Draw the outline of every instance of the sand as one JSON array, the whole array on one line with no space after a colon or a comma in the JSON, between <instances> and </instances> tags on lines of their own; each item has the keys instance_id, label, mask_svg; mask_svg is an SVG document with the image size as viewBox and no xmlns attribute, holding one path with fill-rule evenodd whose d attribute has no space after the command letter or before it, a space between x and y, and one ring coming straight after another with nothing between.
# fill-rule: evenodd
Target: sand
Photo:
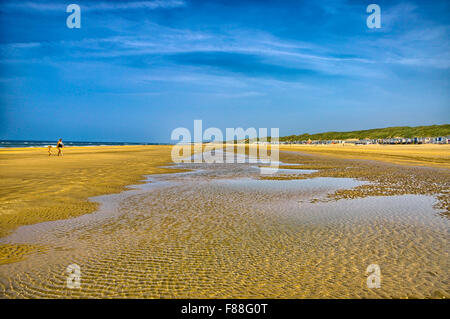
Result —
<instances>
[{"instance_id":1,"label":"sand","mask_svg":"<svg viewBox=\"0 0 450 319\"><path fill-rule=\"evenodd\" d=\"M49 156L46 148L26 148L0 149L0 238L19 226L72 217L92 212L97 208L97 204L88 201L89 197L104 194L116 193L125 189L126 185L137 184L147 174L174 172L160 166L172 163L170 155L171 146L103 146L99 147L65 147L63 157ZM309 145L301 146L282 145L279 149L306 153L317 154L340 158L352 158L365 159L402 164L450 168L450 145L392 145L344 146L338 145L316 146Z\"/></svg>"},{"instance_id":2,"label":"sand","mask_svg":"<svg viewBox=\"0 0 450 319\"><path fill-rule=\"evenodd\" d=\"M146 297L150 298L187 297L355 298L426 297L440 298L449 296L446 246L448 225L450 171L447 167L447 146L373 148L371 155L359 154L364 146L344 154L332 147L323 150L313 147L280 152L280 159L287 164L277 177L254 176L250 181L241 180L241 170L235 171L232 180L227 181L226 169L196 175L164 174L187 170L183 166L177 170L159 167L170 163L170 146L133 146L82 148L66 148L64 158L48 157L45 149L0 149L0 232L11 235L0 247L0 293L8 297ZM140 183L144 174L161 174L175 185L123 197L114 197L117 206L89 214L98 208L98 203L87 201L91 196L119 193L129 185ZM385 289L378 291L364 289L364 268L372 262L382 263ZM74 261L83 268L83 290L70 290L65 287L65 267ZM315 170L293 176L285 173L287 169ZM347 178L364 184L346 182Z\"/></svg>"},{"instance_id":3,"label":"sand","mask_svg":"<svg viewBox=\"0 0 450 319\"><path fill-rule=\"evenodd\" d=\"M127 185L136 184L140 182L145 174L162 173L169 171L161 166L171 163L171 146L103 146L101 147L65 147L63 157L49 156L46 148L28 148L0 149L0 237L3 237L19 226L54 220L69 218L93 212L97 209L98 204L88 201L89 197L104 194L117 193L125 189ZM0 263L9 261L5 256L11 256L11 246L0 248ZM29 249L12 249L17 253L29 251Z\"/></svg>"},{"instance_id":4,"label":"sand","mask_svg":"<svg viewBox=\"0 0 450 319\"><path fill-rule=\"evenodd\" d=\"M150 183L142 184L137 189L97 198L103 203L97 212L69 219L21 227L0 242L7 243L28 243L48 249L29 253L24 261L0 265L0 296L13 298L304 298L448 298L450 290L448 272L448 218L438 213L442 210L433 208L437 201L435 196L449 181L448 169L418 167L370 161L339 159L318 155L305 155L298 152L281 152L281 160L296 165L284 165L285 169L279 173L282 180L262 179L256 164L182 164L179 169L189 169L187 173L151 175ZM365 271L368 265L376 263L381 267L382 280L381 289L367 289ZM66 267L74 262L81 268L81 287L77 290L66 287ZM389 187L388 197L375 191ZM300 167L314 168L316 172L299 171ZM360 189L374 184L376 188ZM350 195L339 199L340 194Z\"/></svg>"},{"instance_id":5,"label":"sand","mask_svg":"<svg viewBox=\"0 0 450 319\"><path fill-rule=\"evenodd\" d=\"M450 144L439 145L435 144L409 145L355 145L345 144L345 146L337 144L332 145L280 145L280 150L298 151L305 153L326 155L334 157L353 159L361 159L372 160L407 165L431 166L436 167L443 167L450 168Z\"/></svg>"},{"instance_id":6,"label":"sand","mask_svg":"<svg viewBox=\"0 0 450 319\"><path fill-rule=\"evenodd\" d=\"M297 176L278 174L274 176L262 176L261 179L278 180L288 180L323 177L346 178L352 178L363 181L368 181L372 183L349 189L340 189L319 201L333 201L341 199L352 199L373 196L390 196L412 194L434 196L437 200L434 207L441 210L440 214L446 218L450 218L450 170L444 167L424 166L410 164L395 164L384 161L372 160L351 159L320 154L309 154L297 151L280 151L280 157L283 162L292 164L303 163L299 166L291 165L285 167L315 170L311 174Z\"/></svg>"}]
</instances>

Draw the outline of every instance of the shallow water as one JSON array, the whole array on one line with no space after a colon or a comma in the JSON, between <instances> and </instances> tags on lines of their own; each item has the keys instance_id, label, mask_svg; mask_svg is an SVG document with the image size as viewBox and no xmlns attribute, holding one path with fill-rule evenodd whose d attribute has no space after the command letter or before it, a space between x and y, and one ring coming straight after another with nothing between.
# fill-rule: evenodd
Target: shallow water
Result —
<instances>
[{"instance_id":1,"label":"shallow water","mask_svg":"<svg viewBox=\"0 0 450 319\"><path fill-rule=\"evenodd\" d=\"M338 189L349 189L365 183L347 178L318 178L295 180L260 180L260 167L252 163L237 164L180 164L192 172L151 176L146 184L120 194L101 196L93 199L102 203L98 212L76 218L21 227L9 237L1 239L1 243L28 243L46 246L46 251L32 254L24 261L0 266L0 293L5 297L77 297L226 298L230 297L289 298L448 297L450 286L448 268L448 219L441 217L433 207L436 201L432 196L406 195L310 203L311 199L322 198ZM66 267L74 263L81 267L81 289L66 288ZM368 289L366 269L369 264L378 264L381 269L381 289ZM274 174L304 174L296 169L285 169Z\"/></svg>"}]
</instances>

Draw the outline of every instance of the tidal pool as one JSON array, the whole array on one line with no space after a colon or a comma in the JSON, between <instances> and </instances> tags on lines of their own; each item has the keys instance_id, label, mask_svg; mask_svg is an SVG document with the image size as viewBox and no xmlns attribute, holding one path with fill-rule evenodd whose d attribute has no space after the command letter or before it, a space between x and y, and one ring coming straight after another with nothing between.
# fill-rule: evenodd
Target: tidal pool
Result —
<instances>
[{"instance_id":1,"label":"tidal pool","mask_svg":"<svg viewBox=\"0 0 450 319\"><path fill-rule=\"evenodd\" d=\"M449 220L439 215L433 206L436 201L433 196L413 195L389 196L311 203L312 199L325 197L336 190L352 188L366 183L348 178L316 178L296 180L260 180L258 166L243 164L180 164L192 172L150 176L147 183L120 194L101 196L93 199L102 203L98 212L76 218L21 227L8 237L1 239L1 243L24 243L44 246L46 250L30 254L26 260L0 266L0 293L2 297L76 297L213 298L369 298L449 297L448 244ZM368 289L366 269L371 264L378 264L381 270L381 288ZM81 272L80 288L70 289L66 284L68 274L65 269L72 264L79 265Z\"/></svg>"}]
</instances>

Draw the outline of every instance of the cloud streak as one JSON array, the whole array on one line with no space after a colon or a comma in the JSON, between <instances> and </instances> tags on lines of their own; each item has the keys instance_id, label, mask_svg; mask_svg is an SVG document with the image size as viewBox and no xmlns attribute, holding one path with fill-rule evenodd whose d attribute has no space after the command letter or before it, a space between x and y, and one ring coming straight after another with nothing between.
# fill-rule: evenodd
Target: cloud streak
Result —
<instances>
[{"instance_id":1,"label":"cloud streak","mask_svg":"<svg viewBox=\"0 0 450 319\"><path fill-rule=\"evenodd\" d=\"M177 8L186 6L186 3L182 0L156 0L152 1L144 1L122 2L117 2L113 1L107 2L100 2L82 4L84 3L80 2L79 4L82 10L97 11L129 10L144 9L154 10L157 9L166 9ZM66 4L55 3L31 2L20 2L7 2L0 5L0 8L11 11L16 10L25 10L48 11L60 11L64 12L67 6Z\"/></svg>"}]
</instances>

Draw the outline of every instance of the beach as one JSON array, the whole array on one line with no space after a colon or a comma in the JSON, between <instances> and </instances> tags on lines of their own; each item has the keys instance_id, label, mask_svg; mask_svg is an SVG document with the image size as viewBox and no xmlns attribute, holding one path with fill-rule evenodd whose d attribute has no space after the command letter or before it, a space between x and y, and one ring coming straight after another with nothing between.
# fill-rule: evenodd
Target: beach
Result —
<instances>
[{"instance_id":1,"label":"beach","mask_svg":"<svg viewBox=\"0 0 450 319\"><path fill-rule=\"evenodd\" d=\"M328 155L336 157L351 159L358 159L373 160L399 164L425 166L441 167L450 168L450 149L449 145L426 144L412 145L373 145L332 144L328 145L280 145L280 149L316 154Z\"/></svg>"},{"instance_id":2,"label":"beach","mask_svg":"<svg viewBox=\"0 0 450 319\"><path fill-rule=\"evenodd\" d=\"M99 206L95 203L88 201L89 197L103 194L116 193L126 189L127 185L137 184L143 179L143 175L148 174L168 172L162 165L170 162L170 146L101 146L97 147L65 147L63 157L57 157L55 149L52 156L48 156L47 148L5 148L0 150L0 236L5 236L19 226L73 217L93 212ZM0 263L15 260L23 253L34 249L27 247L3 246L0 250Z\"/></svg>"},{"instance_id":3,"label":"beach","mask_svg":"<svg viewBox=\"0 0 450 319\"><path fill-rule=\"evenodd\" d=\"M170 154L172 146L120 146L72 147L64 149L64 157L49 156L44 148L0 150L1 197L0 228L0 294L4 297L53 297L236 298L449 298L448 248L450 164L449 145L347 146L284 146L280 147L281 169L275 175L259 175L258 164L172 164ZM367 289L365 269L371 264L380 264L383 276L382 289ZM81 265L82 288L67 290L65 268L71 264Z\"/></svg>"}]
</instances>

